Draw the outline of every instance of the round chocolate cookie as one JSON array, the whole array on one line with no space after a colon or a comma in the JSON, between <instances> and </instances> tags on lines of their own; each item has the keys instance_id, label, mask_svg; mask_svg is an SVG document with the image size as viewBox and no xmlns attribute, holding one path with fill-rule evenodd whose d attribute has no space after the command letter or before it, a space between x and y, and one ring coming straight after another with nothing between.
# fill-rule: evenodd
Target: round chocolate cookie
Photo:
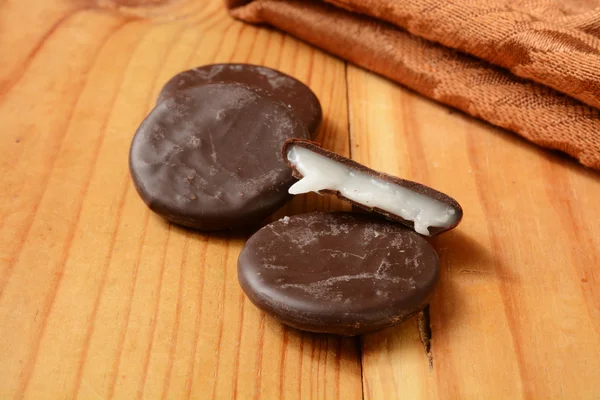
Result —
<instances>
[{"instance_id":1,"label":"round chocolate cookie","mask_svg":"<svg viewBox=\"0 0 600 400\"><path fill-rule=\"evenodd\" d=\"M289 106L307 129L311 137L315 137L322 118L322 110L319 100L309 87L295 78L270 68L248 64L216 64L199 67L179 73L169 80L162 89L158 97L157 104L177 93L192 87L221 82L230 82L240 83L265 90L278 100Z\"/></svg>"},{"instance_id":2,"label":"round chocolate cookie","mask_svg":"<svg viewBox=\"0 0 600 400\"><path fill-rule=\"evenodd\" d=\"M281 146L287 138L306 137L306 130L287 106L269 97L263 96L259 90L241 84L219 83L194 87L174 94L157 105L137 130L130 149L130 170L135 186L143 200L151 209L171 222L202 230L219 230L239 227L259 222L281 207L290 197L287 190L294 181L290 170L281 157Z\"/></svg>"},{"instance_id":3,"label":"round chocolate cookie","mask_svg":"<svg viewBox=\"0 0 600 400\"><path fill-rule=\"evenodd\" d=\"M262 228L248 240L238 259L238 279L245 293L256 306L287 325L303 330L351 336L381 329L402 322L425 307L433 293L439 278L439 262L433 247L420 235L397 224L356 213L334 212L315 212L281 219Z\"/></svg>"}]
</instances>

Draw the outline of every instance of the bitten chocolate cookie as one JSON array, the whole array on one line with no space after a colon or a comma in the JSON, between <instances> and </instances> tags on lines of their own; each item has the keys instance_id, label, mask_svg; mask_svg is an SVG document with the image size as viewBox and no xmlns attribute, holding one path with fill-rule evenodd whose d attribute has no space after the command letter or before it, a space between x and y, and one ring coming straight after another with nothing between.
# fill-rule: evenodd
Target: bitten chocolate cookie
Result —
<instances>
[{"instance_id":1,"label":"bitten chocolate cookie","mask_svg":"<svg viewBox=\"0 0 600 400\"><path fill-rule=\"evenodd\" d=\"M351 336L381 329L405 320L419 311L428 303L439 279L439 264L437 255L431 245L420 235L395 223L356 213L334 212L315 212L281 219L262 228L248 240L239 257L238 264L238 276L241 286L248 297L255 305L285 324L304 330Z\"/></svg>"},{"instance_id":2,"label":"bitten chocolate cookie","mask_svg":"<svg viewBox=\"0 0 600 400\"><path fill-rule=\"evenodd\" d=\"M456 227L462 219L463 211L459 203L451 197L427 186L372 170L352 160L321 148L315 143L306 140L290 139L283 145L283 156L294 171L294 176L300 180L289 189L291 194L314 192L331 193L361 208L379 213L390 219L400 222L426 236L438 234Z\"/></svg>"},{"instance_id":3,"label":"bitten chocolate cookie","mask_svg":"<svg viewBox=\"0 0 600 400\"><path fill-rule=\"evenodd\" d=\"M182 72L176 75L167 82L159 94L158 103L171 97L176 93L192 87L221 82L232 83L241 83L251 87L257 87L269 93L276 99L288 105L308 131L311 137L315 137L322 118L322 110L319 100L308 86L296 79L279 71L266 67L248 64L216 64L203 66Z\"/></svg>"},{"instance_id":4,"label":"bitten chocolate cookie","mask_svg":"<svg viewBox=\"0 0 600 400\"><path fill-rule=\"evenodd\" d=\"M282 206L289 198L288 189L294 181L290 169L282 159L281 147L287 138L307 138L306 130L286 105L262 94L259 90L237 83L218 83L192 87L184 91L175 93L158 104L143 122L135 134L130 151L130 170L135 186L144 202L155 212L172 222L201 230L219 230L239 227L259 222Z\"/></svg>"}]
</instances>

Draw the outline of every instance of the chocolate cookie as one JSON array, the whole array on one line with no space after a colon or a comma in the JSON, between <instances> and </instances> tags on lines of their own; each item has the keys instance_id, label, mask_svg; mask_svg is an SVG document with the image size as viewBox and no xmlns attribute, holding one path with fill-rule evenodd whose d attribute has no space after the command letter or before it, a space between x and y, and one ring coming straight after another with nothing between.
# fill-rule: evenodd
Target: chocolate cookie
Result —
<instances>
[{"instance_id":1,"label":"chocolate cookie","mask_svg":"<svg viewBox=\"0 0 600 400\"><path fill-rule=\"evenodd\" d=\"M281 219L262 228L248 240L239 257L238 264L238 279L245 293L256 306L285 324L304 330L352 336L384 328L405 320L419 311L428 303L439 279L439 267L438 258L432 246L421 236L397 224L381 219L374 220L363 214L338 212L316 212Z\"/></svg>"},{"instance_id":2,"label":"chocolate cookie","mask_svg":"<svg viewBox=\"0 0 600 400\"><path fill-rule=\"evenodd\" d=\"M288 138L306 138L306 130L287 106L246 85L233 83L219 83L193 87L173 94L157 105L143 122L135 134L130 151L130 171L136 188L144 201L151 209L171 222L203 230L219 230L239 227L259 222L282 206L290 197L287 190L294 181L290 170L281 157L281 145Z\"/></svg>"},{"instance_id":3,"label":"chocolate cookie","mask_svg":"<svg viewBox=\"0 0 600 400\"><path fill-rule=\"evenodd\" d=\"M311 137L315 137L322 118L322 110L319 100L308 86L296 79L279 71L266 67L248 64L215 64L200 67L185 71L176 75L167 82L159 94L158 103L171 97L176 93L189 88L217 82L241 83L262 89L272 94L274 98L289 106L307 129Z\"/></svg>"},{"instance_id":4,"label":"chocolate cookie","mask_svg":"<svg viewBox=\"0 0 600 400\"><path fill-rule=\"evenodd\" d=\"M315 143L306 140L290 139L285 143L282 151L284 157L294 172L294 176L300 180L289 189L291 194L314 192L331 193L361 208L379 213L390 219L398 221L412 228L417 232L426 236L438 234L456 227L462 218L463 210L459 203L451 197L427 186L372 170L350 159L323 149Z\"/></svg>"}]
</instances>

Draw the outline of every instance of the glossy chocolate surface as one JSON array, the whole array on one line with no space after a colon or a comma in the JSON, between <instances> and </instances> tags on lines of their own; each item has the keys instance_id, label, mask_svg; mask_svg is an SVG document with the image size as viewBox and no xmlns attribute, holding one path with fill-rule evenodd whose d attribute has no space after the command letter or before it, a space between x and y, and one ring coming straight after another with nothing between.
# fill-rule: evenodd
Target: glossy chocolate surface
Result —
<instances>
[{"instance_id":1,"label":"glossy chocolate surface","mask_svg":"<svg viewBox=\"0 0 600 400\"><path fill-rule=\"evenodd\" d=\"M322 118L322 110L319 100L309 87L295 78L276 70L266 67L248 64L214 64L199 67L179 73L168 81L159 94L158 103L173 96L176 93L194 87L212 83L225 82L241 83L253 87L259 88L269 93L276 99L289 106L309 132L311 137L315 137Z\"/></svg>"},{"instance_id":2,"label":"glossy chocolate surface","mask_svg":"<svg viewBox=\"0 0 600 400\"><path fill-rule=\"evenodd\" d=\"M439 279L439 267L438 258L432 246L420 235L397 224L380 219L373 219L364 214L340 212L317 212L283 218L264 227L249 239L239 256L238 265L238 277L244 292L256 306L286 324L304 330L338 334L350 336L382 329L405 320L419 311L428 303Z\"/></svg>"},{"instance_id":3,"label":"glossy chocolate surface","mask_svg":"<svg viewBox=\"0 0 600 400\"><path fill-rule=\"evenodd\" d=\"M290 197L287 190L294 181L290 170L281 157L281 147L286 139L306 137L306 130L287 106L263 94L261 90L241 84L219 83L192 87L174 94L158 104L141 125L135 135L130 149L130 170L135 185L144 202L154 211L171 222L202 230L218 230L236 228L259 222L282 206Z\"/></svg>"}]
</instances>

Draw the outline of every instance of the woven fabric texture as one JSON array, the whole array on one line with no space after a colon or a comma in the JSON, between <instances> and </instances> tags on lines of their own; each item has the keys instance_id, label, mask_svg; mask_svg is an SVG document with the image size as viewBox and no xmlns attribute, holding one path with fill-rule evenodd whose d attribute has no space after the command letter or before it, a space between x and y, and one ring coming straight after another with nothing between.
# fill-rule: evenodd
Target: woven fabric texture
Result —
<instances>
[{"instance_id":1,"label":"woven fabric texture","mask_svg":"<svg viewBox=\"0 0 600 400\"><path fill-rule=\"evenodd\" d=\"M406 0L330 0L326 3L318 0L227 0L231 15L250 23L264 23L280 29L342 58L392 79L424 95L516 133L541 146L565 152L589 167L600 169L600 0Z\"/></svg>"}]
</instances>

